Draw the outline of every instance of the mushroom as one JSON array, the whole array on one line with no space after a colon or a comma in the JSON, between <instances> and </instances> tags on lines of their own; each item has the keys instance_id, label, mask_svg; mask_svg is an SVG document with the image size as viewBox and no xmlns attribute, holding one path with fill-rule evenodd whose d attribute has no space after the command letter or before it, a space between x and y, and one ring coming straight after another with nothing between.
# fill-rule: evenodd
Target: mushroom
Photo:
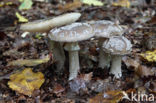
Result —
<instances>
[{"instance_id":1,"label":"mushroom","mask_svg":"<svg viewBox=\"0 0 156 103\"><path fill-rule=\"evenodd\" d=\"M121 63L122 55L123 55L127 54L131 52L132 45L130 41L126 38L122 36L116 36L112 37L104 42L102 46L103 47L103 51L112 55L112 63L110 71L110 73L115 75L116 78L120 78L122 76L121 67Z\"/></svg>"},{"instance_id":2,"label":"mushroom","mask_svg":"<svg viewBox=\"0 0 156 103\"><path fill-rule=\"evenodd\" d=\"M45 19L41 20L38 20L31 22L26 23L21 25L20 28L21 30L31 32L47 32L51 30L52 28L57 27L64 25L69 24L76 21L77 20L78 20L81 15L80 13L68 13L63 15L62 15L52 18Z\"/></svg>"},{"instance_id":3,"label":"mushroom","mask_svg":"<svg viewBox=\"0 0 156 103\"><path fill-rule=\"evenodd\" d=\"M79 19L79 17L82 15L79 13L68 13L66 14L52 18L47 19L39 20L32 22L26 23L21 25L20 28L21 30L31 32L44 32L48 33L52 28L57 27L68 24L72 23ZM49 47L53 54L54 59L56 62L56 68L57 68L56 72L61 72L59 71L63 68L65 60L65 56L64 51L62 46L63 45L59 43L54 41L49 40L50 47L49 45Z\"/></svg>"},{"instance_id":4,"label":"mushroom","mask_svg":"<svg viewBox=\"0 0 156 103\"><path fill-rule=\"evenodd\" d=\"M94 34L92 32L92 28L89 24L85 23L72 23L72 24L58 28L55 28L50 31L49 35L48 35L51 40L59 42L65 42L65 46L64 49L69 52L69 70L70 74L69 76L69 80L71 80L77 77L78 71L80 68L79 63L79 59L78 52L80 49L80 48L78 44L79 41L86 40L94 36Z\"/></svg>"},{"instance_id":5,"label":"mushroom","mask_svg":"<svg viewBox=\"0 0 156 103\"><path fill-rule=\"evenodd\" d=\"M121 28L122 27L110 21L106 20L101 20L99 21L94 21L90 22L90 24L93 28L93 32L95 33L95 37L98 38L99 38L99 40L98 45L100 49L99 58L99 62L98 67L100 68L104 68L102 69L106 68L109 68L110 66L110 59L111 59L110 55L104 52L103 52L102 48L102 44L104 41L112 36L116 36L124 34L123 33L123 29Z\"/></svg>"}]
</instances>

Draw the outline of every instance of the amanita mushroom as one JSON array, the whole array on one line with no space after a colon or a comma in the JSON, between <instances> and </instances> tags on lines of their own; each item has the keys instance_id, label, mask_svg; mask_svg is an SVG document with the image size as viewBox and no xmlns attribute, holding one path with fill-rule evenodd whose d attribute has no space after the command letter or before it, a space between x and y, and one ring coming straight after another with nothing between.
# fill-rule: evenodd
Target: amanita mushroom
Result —
<instances>
[{"instance_id":1,"label":"amanita mushroom","mask_svg":"<svg viewBox=\"0 0 156 103\"><path fill-rule=\"evenodd\" d=\"M48 33L52 28L61 26L72 23L79 19L79 17L82 15L79 13L68 13L66 14L52 18L47 19L39 20L32 22L26 23L21 25L20 28L21 30L31 32L44 32ZM60 43L49 40L50 47L49 47L53 54L54 59L56 62L56 66L57 70L55 71L60 72L61 69L63 68L65 60L65 56L64 51L62 45L61 43L60 45Z\"/></svg>"},{"instance_id":2,"label":"amanita mushroom","mask_svg":"<svg viewBox=\"0 0 156 103\"><path fill-rule=\"evenodd\" d=\"M52 29L49 34L50 35L48 35L51 40L59 42L64 42L66 43L64 49L68 51L69 53L69 70L70 74L69 76L69 80L71 80L77 77L78 71L80 68L79 63L79 59L78 52L80 49L80 48L78 44L79 41L86 40L94 36L94 34L92 32L92 27L86 23L72 23L71 25L63 26L65 27L56 28Z\"/></svg>"},{"instance_id":3,"label":"amanita mushroom","mask_svg":"<svg viewBox=\"0 0 156 103\"><path fill-rule=\"evenodd\" d=\"M121 67L121 63L122 55L126 55L126 54L130 53L132 46L131 42L126 38L122 36L116 36L112 37L104 42L102 46L103 47L103 51L107 53L112 55L112 62L110 72L112 75L113 73L116 78L120 78L122 75Z\"/></svg>"},{"instance_id":4,"label":"amanita mushroom","mask_svg":"<svg viewBox=\"0 0 156 103\"><path fill-rule=\"evenodd\" d=\"M20 28L21 30L31 32L47 32L51 30L52 28L61 26L72 23L79 19L79 17L82 15L79 13L66 13L68 14L64 14L53 18L44 19L42 20L38 20L31 22L26 23L21 25Z\"/></svg>"},{"instance_id":5,"label":"amanita mushroom","mask_svg":"<svg viewBox=\"0 0 156 103\"><path fill-rule=\"evenodd\" d=\"M98 44L100 49L99 58L99 62L98 67L105 69L103 68L109 68L110 66L110 59L111 59L110 55L104 52L103 52L102 48L102 44L104 41L112 36L118 36L123 34L123 30L122 27L110 21L106 20L102 20L100 21L96 21L90 22L90 23L93 28L93 32L95 33L95 37L99 39L99 40Z\"/></svg>"}]
</instances>

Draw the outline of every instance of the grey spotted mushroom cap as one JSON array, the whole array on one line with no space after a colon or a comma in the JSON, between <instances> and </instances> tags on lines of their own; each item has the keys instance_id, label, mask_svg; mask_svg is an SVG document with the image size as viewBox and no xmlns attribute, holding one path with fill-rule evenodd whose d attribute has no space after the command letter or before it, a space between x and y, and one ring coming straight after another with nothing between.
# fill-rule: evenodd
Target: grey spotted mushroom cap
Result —
<instances>
[{"instance_id":1,"label":"grey spotted mushroom cap","mask_svg":"<svg viewBox=\"0 0 156 103\"><path fill-rule=\"evenodd\" d=\"M113 55L122 55L129 54L131 52L132 46L131 42L126 38L122 36L116 36L112 37L104 42L103 45L103 51L106 51L104 52L109 53Z\"/></svg>"},{"instance_id":2,"label":"grey spotted mushroom cap","mask_svg":"<svg viewBox=\"0 0 156 103\"><path fill-rule=\"evenodd\" d=\"M93 27L93 32L95 33L95 37L111 38L109 37L113 36L117 36L122 35L124 31L122 27L121 26L116 24L111 21L105 20L102 20L98 21L93 21L88 23Z\"/></svg>"},{"instance_id":3,"label":"grey spotted mushroom cap","mask_svg":"<svg viewBox=\"0 0 156 103\"><path fill-rule=\"evenodd\" d=\"M72 23L72 24L58 28L56 28L52 29L48 35L51 40L61 42L75 42L79 41L86 40L94 36L94 34L92 32L92 28L89 24L85 23Z\"/></svg>"},{"instance_id":4,"label":"grey spotted mushroom cap","mask_svg":"<svg viewBox=\"0 0 156 103\"><path fill-rule=\"evenodd\" d=\"M38 20L31 22L26 23L21 25L20 28L21 30L31 32L46 32L51 30L52 28L57 27L64 25L69 24L76 21L77 20L78 20L81 15L80 13L66 13L68 14L64 14L53 18L44 19L42 20Z\"/></svg>"}]
</instances>

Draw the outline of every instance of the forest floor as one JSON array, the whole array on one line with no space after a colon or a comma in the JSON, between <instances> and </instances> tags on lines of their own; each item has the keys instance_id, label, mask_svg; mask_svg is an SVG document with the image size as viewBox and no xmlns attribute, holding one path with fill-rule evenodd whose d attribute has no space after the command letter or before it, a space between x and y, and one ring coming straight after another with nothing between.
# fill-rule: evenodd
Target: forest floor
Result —
<instances>
[{"instance_id":1,"label":"forest floor","mask_svg":"<svg viewBox=\"0 0 156 103\"><path fill-rule=\"evenodd\" d=\"M0 103L88 103L86 102L93 103L156 103L156 59L154 59L156 54L152 56L152 61L144 59L141 55L147 51L153 51L156 47L156 4L152 5L148 4L145 6L136 6L128 8L124 7L120 7L108 5L100 6L92 6L81 4L75 4L71 1L54 0L51 2L43 2L33 1L33 5L30 9L26 10L19 10L20 1L16 0L13 0L11 5L4 4L2 7L0 5ZM12 61L22 59L37 59L45 57L52 54L48 48L48 39L47 35L43 35L38 33L30 33L22 38L22 34L26 32L19 30L20 23L21 24L16 16L16 12L19 13L30 21L48 18L49 17L54 17L65 13L74 12L80 12L82 15L78 21L79 22L84 22L92 20L109 20L113 21L118 20L125 28L125 32L123 35L129 40L130 40L133 46L130 54L123 56L122 61L122 70L123 76L119 79L114 78L112 74L111 76L108 69L104 69L98 68L98 59L99 49L97 44L98 40L96 39L88 40L80 42L81 51L79 52L80 56L80 66L81 66L78 78L68 82L68 57L65 65L63 73L61 75L57 75L55 71L55 63L52 59L45 63L40 64L35 66L17 66L7 65ZM8 86L9 76L16 71L31 67L34 72L42 72L44 75L45 81L41 87L33 92L32 96L28 96L13 90ZM147 102L145 96L143 101L134 101L125 97L125 93L129 97L131 97L132 92L137 94L137 96L142 93L148 95ZM150 101L150 95L154 96L154 101ZM0 2L6 3L6 0L1 0ZM69 53L65 52L67 57Z\"/></svg>"}]
</instances>

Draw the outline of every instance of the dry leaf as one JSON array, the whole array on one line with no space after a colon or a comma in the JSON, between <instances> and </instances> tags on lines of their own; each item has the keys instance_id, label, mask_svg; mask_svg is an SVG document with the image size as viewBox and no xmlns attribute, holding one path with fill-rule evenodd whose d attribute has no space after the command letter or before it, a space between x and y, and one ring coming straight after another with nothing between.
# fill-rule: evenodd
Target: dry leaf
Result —
<instances>
[{"instance_id":1,"label":"dry leaf","mask_svg":"<svg viewBox=\"0 0 156 103\"><path fill-rule=\"evenodd\" d=\"M64 88L59 84L56 83L54 86L53 91L56 95L57 94L61 93L65 91L65 88Z\"/></svg>"},{"instance_id":2,"label":"dry leaf","mask_svg":"<svg viewBox=\"0 0 156 103\"><path fill-rule=\"evenodd\" d=\"M132 59L129 57L123 57L122 59L126 65L128 67L126 68L134 67L132 68L137 69L138 68L140 64L137 60L133 59Z\"/></svg>"},{"instance_id":3,"label":"dry leaf","mask_svg":"<svg viewBox=\"0 0 156 103\"><path fill-rule=\"evenodd\" d=\"M129 0L118 0L118 2L113 2L112 5L115 6L119 6L129 8L130 6L130 4Z\"/></svg>"},{"instance_id":4,"label":"dry leaf","mask_svg":"<svg viewBox=\"0 0 156 103\"><path fill-rule=\"evenodd\" d=\"M149 62L156 62L156 50L152 51L147 51L144 53L139 54L146 60Z\"/></svg>"},{"instance_id":5,"label":"dry leaf","mask_svg":"<svg viewBox=\"0 0 156 103\"><path fill-rule=\"evenodd\" d=\"M135 70L136 74L137 74L141 77L146 77L154 75L154 71L153 73L152 68L148 68L147 66L140 65L136 71Z\"/></svg>"},{"instance_id":6,"label":"dry leaf","mask_svg":"<svg viewBox=\"0 0 156 103\"><path fill-rule=\"evenodd\" d=\"M43 84L45 80L44 81L44 76L41 72L35 73L33 73L31 68L25 68L23 71L15 73L15 74L10 75L10 81L8 83L9 87L14 90L20 93L27 95L31 95L32 93L35 89L39 89L42 84Z\"/></svg>"},{"instance_id":7,"label":"dry leaf","mask_svg":"<svg viewBox=\"0 0 156 103\"><path fill-rule=\"evenodd\" d=\"M122 91L107 91L109 92L100 93L96 96L90 99L89 102L90 103L117 103L124 98L122 97L125 97L125 94L122 94L126 92Z\"/></svg>"},{"instance_id":8,"label":"dry leaf","mask_svg":"<svg viewBox=\"0 0 156 103\"><path fill-rule=\"evenodd\" d=\"M26 59L24 60L20 59L13 61L9 62L8 65L9 66L34 66L44 63L48 62L50 58L49 59L49 55L48 57L41 59L28 59L30 60Z\"/></svg>"},{"instance_id":9,"label":"dry leaf","mask_svg":"<svg viewBox=\"0 0 156 103\"><path fill-rule=\"evenodd\" d=\"M89 5L99 6L103 6L103 2L96 0L81 0L82 2L83 3Z\"/></svg>"},{"instance_id":10,"label":"dry leaf","mask_svg":"<svg viewBox=\"0 0 156 103\"><path fill-rule=\"evenodd\" d=\"M74 0L74 2L67 3L66 5L59 5L59 9L62 11L74 10L82 6L82 3L78 0Z\"/></svg>"}]
</instances>

